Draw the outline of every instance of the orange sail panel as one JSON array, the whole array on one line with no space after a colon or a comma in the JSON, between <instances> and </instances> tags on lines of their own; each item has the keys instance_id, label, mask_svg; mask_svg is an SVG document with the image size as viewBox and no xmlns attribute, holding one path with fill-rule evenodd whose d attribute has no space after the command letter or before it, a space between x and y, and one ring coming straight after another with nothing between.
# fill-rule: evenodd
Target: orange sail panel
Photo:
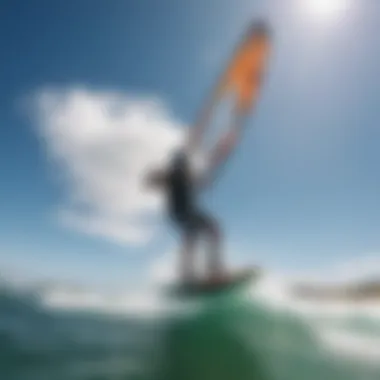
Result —
<instances>
[{"instance_id":1,"label":"orange sail panel","mask_svg":"<svg viewBox=\"0 0 380 380\"><path fill-rule=\"evenodd\" d=\"M269 34L265 28L260 25L260 27L255 25L250 31L236 52L230 64L221 80L217 93L218 98L225 96L229 91L234 91L236 96L237 108L241 111L246 112L251 108L258 97L261 84L262 77L265 70L270 50L270 41Z\"/></svg>"},{"instance_id":2,"label":"orange sail panel","mask_svg":"<svg viewBox=\"0 0 380 380\"><path fill-rule=\"evenodd\" d=\"M218 81L214 89L213 93L204 104L200 111L194 126L190 131L187 144L189 151L194 151L200 148L205 137L206 131L210 129L218 107L223 103L223 99L233 99L230 115L231 122L228 129L233 130L239 135L247 115L255 106L259 97L261 88L262 80L267 67L271 48L271 36L268 28L266 24L261 22L253 22L235 51Z\"/></svg>"}]
</instances>

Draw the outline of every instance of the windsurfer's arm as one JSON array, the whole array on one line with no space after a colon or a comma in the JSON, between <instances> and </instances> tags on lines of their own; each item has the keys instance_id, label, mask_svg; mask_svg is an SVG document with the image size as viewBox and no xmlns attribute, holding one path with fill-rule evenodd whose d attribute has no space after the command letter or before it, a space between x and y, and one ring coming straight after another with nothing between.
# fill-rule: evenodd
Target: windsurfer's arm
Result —
<instances>
[{"instance_id":1,"label":"windsurfer's arm","mask_svg":"<svg viewBox=\"0 0 380 380\"><path fill-rule=\"evenodd\" d=\"M147 187L152 188L163 188L166 182L166 173L163 171L156 170L149 173L146 177L145 183Z\"/></svg>"}]
</instances>

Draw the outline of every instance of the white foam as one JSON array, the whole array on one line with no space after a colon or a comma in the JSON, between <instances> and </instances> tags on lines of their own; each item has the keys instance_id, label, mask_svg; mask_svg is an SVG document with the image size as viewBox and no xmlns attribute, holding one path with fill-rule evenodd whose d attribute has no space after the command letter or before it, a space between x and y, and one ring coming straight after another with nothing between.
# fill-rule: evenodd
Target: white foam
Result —
<instances>
[{"instance_id":1,"label":"white foam","mask_svg":"<svg viewBox=\"0 0 380 380\"><path fill-rule=\"evenodd\" d=\"M251 294L254 299L259 301L276 310L290 311L310 317L334 317L338 318L355 317L362 317L380 321L380 302L374 301L357 302L344 300L321 301L301 299L292 294L291 289L296 282L296 279L284 276L271 274L266 274L257 284L253 284L251 288Z\"/></svg>"},{"instance_id":2,"label":"white foam","mask_svg":"<svg viewBox=\"0 0 380 380\"><path fill-rule=\"evenodd\" d=\"M358 333L336 328L324 328L319 331L319 337L324 346L335 354L358 360L363 360L373 362L380 366L380 336L369 336L368 334Z\"/></svg>"},{"instance_id":3,"label":"white foam","mask_svg":"<svg viewBox=\"0 0 380 380\"><path fill-rule=\"evenodd\" d=\"M252 284L251 295L254 300L259 302L277 312L285 312L294 314L303 318L315 337L326 350L330 351L336 355L352 359L374 363L380 363L380 333L376 336L375 332L370 335L361 331L356 331L355 329L343 327L344 323L353 318L358 318L380 324L380 303L375 301L357 303L346 301L319 302L310 300L306 301L297 299L288 289L293 284L289 279L279 276L268 275L261 280L257 285Z\"/></svg>"},{"instance_id":4,"label":"white foam","mask_svg":"<svg viewBox=\"0 0 380 380\"><path fill-rule=\"evenodd\" d=\"M152 291L144 291L132 293L111 294L104 294L90 291L74 292L68 291L64 289L52 290L45 293L42 298L42 302L45 307L53 309L59 309L75 311L91 311L99 313L125 315L133 315L142 318L155 318L164 316L175 313L187 312L194 308L194 305L186 304L178 302L170 301L157 293Z\"/></svg>"}]
</instances>

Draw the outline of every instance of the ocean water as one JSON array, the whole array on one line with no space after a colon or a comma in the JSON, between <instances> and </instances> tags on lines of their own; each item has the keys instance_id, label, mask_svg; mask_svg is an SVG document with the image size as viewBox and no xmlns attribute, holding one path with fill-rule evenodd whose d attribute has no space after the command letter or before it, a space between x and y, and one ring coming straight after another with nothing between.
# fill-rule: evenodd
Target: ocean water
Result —
<instances>
[{"instance_id":1,"label":"ocean water","mask_svg":"<svg viewBox=\"0 0 380 380\"><path fill-rule=\"evenodd\" d=\"M119 295L83 294L79 297L52 293L37 299L27 296L5 293L0 298L0 380L90 380L149 379L165 380L178 379L200 380L204 379L313 380L380 380L380 309L375 305L367 305L301 303L293 299L282 285L267 278L237 293L211 300L174 300L160 292L135 295Z\"/></svg>"}]
</instances>

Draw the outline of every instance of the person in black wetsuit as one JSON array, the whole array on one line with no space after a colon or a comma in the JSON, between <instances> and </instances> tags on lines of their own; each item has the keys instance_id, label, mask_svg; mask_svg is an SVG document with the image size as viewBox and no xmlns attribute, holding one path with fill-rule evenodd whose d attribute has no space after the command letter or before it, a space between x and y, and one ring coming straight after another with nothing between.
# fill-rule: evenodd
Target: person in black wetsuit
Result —
<instances>
[{"instance_id":1,"label":"person in black wetsuit","mask_svg":"<svg viewBox=\"0 0 380 380\"><path fill-rule=\"evenodd\" d=\"M148 177L148 182L151 186L160 188L164 190L167 198L169 217L179 229L182 236L182 248L180 264L180 268L182 280L186 281L190 281L194 280L194 248L200 234L205 234L208 238L209 245L208 260L209 278L217 280L224 276L224 268L222 263L221 250L221 234L219 224L214 218L204 211L199 208L197 204L197 197L198 193L211 178L204 176L196 175L191 166L189 158L185 150L180 150L173 157L167 170L152 172ZM215 156L211 166L215 166L229 151L234 140L231 136L225 136L228 138L223 140L219 150Z\"/></svg>"}]
</instances>

